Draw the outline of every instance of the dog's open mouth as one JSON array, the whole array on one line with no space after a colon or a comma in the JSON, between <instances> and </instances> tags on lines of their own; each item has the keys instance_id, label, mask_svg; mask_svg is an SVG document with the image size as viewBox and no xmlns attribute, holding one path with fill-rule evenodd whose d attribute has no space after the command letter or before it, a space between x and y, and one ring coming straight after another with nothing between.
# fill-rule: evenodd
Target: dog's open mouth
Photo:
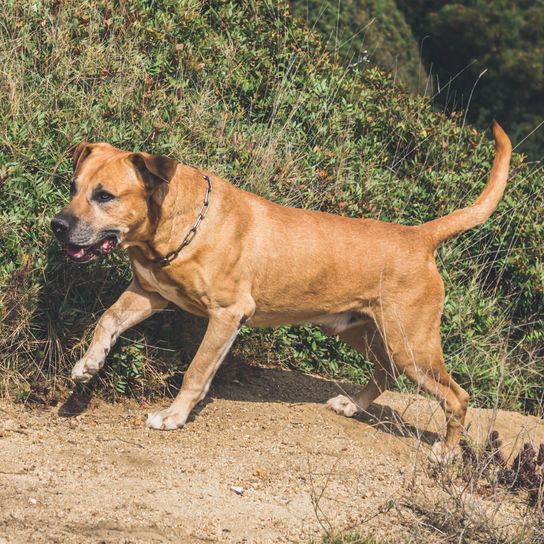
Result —
<instances>
[{"instance_id":1,"label":"dog's open mouth","mask_svg":"<svg viewBox=\"0 0 544 544\"><path fill-rule=\"evenodd\" d=\"M116 235L111 235L104 238L95 244L86 246L67 244L65 246L65 250L68 256L73 260L79 262L86 262L97 256L110 254L118 243L118 239Z\"/></svg>"}]
</instances>

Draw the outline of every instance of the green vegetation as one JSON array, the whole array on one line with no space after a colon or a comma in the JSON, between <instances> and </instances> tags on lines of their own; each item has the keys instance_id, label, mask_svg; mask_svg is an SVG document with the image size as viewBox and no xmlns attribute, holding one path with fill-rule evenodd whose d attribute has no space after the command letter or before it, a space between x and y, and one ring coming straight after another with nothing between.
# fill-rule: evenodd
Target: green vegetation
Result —
<instances>
[{"instance_id":1,"label":"green vegetation","mask_svg":"<svg viewBox=\"0 0 544 544\"><path fill-rule=\"evenodd\" d=\"M540 122L544 122L544 6L541 1L517 0L415 0L398 0L397 3L418 39L425 41L421 49L425 64L432 67L432 71L443 90L437 96L438 101L447 108L461 109L467 106L471 95L467 118L477 126L484 127L491 116L496 116L509 131L514 142L519 142L535 129ZM544 128L531 136L520 148L535 160L544 157ZM484 70L488 70L483 77L478 79ZM451 86L445 85L453 78Z\"/></svg>"},{"instance_id":2,"label":"green vegetation","mask_svg":"<svg viewBox=\"0 0 544 544\"><path fill-rule=\"evenodd\" d=\"M391 74L409 89L416 92L424 92L428 83L426 71L420 59L417 42L401 11L397 7L394 0L317 0L293 0L291 4L294 14L303 20L311 28L318 32L323 42L342 63L374 63Z\"/></svg>"},{"instance_id":3,"label":"green vegetation","mask_svg":"<svg viewBox=\"0 0 544 544\"><path fill-rule=\"evenodd\" d=\"M305 27L292 20L286 3L180 0L123 3L107 0L70 2L6 0L0 34L1 91L0 116L0 241L0 390L26 400L63 384L72 364L81 355L98 316L126 286L130 274L123 254L82 267L68 262L49 232L49 219L67 200L71 170L70 149L81 140L108 141L122 148L166 154L209 169L243 187L285 204L413 224L444 214L473 200L483 187L494 151L488 135L460 127L457 119L434 113L426 99L400 91L389 77L367 63L344 68ZM474 403L537 411L542 407L543 388L542 257L542 175L515 156L506 197L490 222L445 244L438 257L448 291L443 325L445 353L454 375L472 394ZM151 395L177 383L201 336L203 322L172 309L144 323L121 340L100 380L106 394ZM366 381L368 365L344 346L310 327L283 328L273 331L245 331L235 350L250 361L279 363L309 371Z\"/></svg>"},{"instance_id":4,"label":"green vegetation","mask_svg":"<svg viewBox=\"0 0 544 544\"><path fill-rule=\"evenodd\" d=\"M434 96L434 106L441 111L466 111L467 121L484 130L493 116L499 119L521 151L534 160L540 160L544 153L544 127L538 128L544 121L544 11L542 3L524 0L506 1L464 0L291 0L293 12L318 32L322 40L339 61L344 63L371 62L394 74L397 80L411 90Z\"/></svg>"}]
</instances>

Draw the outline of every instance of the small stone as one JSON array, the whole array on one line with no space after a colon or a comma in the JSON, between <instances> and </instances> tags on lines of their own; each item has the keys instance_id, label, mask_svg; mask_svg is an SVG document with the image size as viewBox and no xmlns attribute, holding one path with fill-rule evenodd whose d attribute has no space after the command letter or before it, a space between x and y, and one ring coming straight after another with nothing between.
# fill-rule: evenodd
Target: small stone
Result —
<instances>
[{"instance_id":1,"label":"small stone","mask_svg":"<svg viewBox=\"0 0 544 544\"><path fill-rule=\"evenodd\" d=\"M37 499L34 498L30 498L29 501L30 504L35 505L38 503Z\"/></svg>"},{"instance_id":2,"label":"small stone","mask_svg":"<svg viewBox=\"0 0 544 544\"><path fill-rule=\"evenodd\" d=\"M240 496L243 495L244 491L244 488L242 487L236 486L232 486L230 489L235 493Z\"/></svg>"}]
</instances>

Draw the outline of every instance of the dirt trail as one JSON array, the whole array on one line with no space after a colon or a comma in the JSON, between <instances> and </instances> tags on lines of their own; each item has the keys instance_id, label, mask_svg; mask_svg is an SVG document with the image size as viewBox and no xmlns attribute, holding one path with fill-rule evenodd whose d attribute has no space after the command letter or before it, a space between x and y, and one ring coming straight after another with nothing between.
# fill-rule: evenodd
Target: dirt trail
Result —
<instances>
[{"instance_id":1,"label":"dirt trail","mask_svg":"<svg viewBox=\"0 0 544 544\"><path fill-rule=\"evenodd\" d=\"M437 501L441 493L435 479L428 477L426 453L443 427L443 416L436 403L417 396L385 393L366 416L348 420L327 410L322 403L340 391L333 382L285 371L255 368L227 363L210 392L211 399L181 431L167 433L147 430L143 427L144 416L152 407L130 402L112 405L93 399L79 416L59 417L59 408L29 409L6 402L0 403L0 543L82 543L245 542L274 543L319 540L326 528L345 529L353 526L396 542L421 542L424 529L416 529L416 514L407 505L412 494ZM525 440L544 442L543 421L513 413L471 409L470 435L481 443L491 425L499 431L508 451L517 450ZM514 498L497 507L497 501L475 497L474 502L494 512L497 523L513 525L523 522L523 500ZM440 541L435 532L427 531L425 542ZM244 488L241 496L231 488ZM60 408L65 413L72 404Z\"/></svg>"}]
</instances>

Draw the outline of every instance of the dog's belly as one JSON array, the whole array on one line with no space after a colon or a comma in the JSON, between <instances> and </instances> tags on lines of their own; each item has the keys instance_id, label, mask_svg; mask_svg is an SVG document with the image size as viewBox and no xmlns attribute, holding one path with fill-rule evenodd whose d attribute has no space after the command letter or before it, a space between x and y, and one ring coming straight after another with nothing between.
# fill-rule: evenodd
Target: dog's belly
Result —
<instances>
[{"instance_id":1,"label":"dog's belly","mask_svg":"<svg viewBox=\"0 0 544 544\"><path fill-rule=\"evenodd\" d=\"M337 335L346 330L362 324L371 322L371 318L367 315L354 312L343 312L345 313L331 314L320 316L316 319L311 321L312 323L321 327L326 334L331 335Z\"/></svg>"},{"instance_id":2,"label":"dog's belly","mask_svg":"<svg viewBox=\"0 0 544 544\"><path fill-rule=\"evenodd\" d=\"M257 304L257 311L247 324L256 327L273 327L285 325L297 325L310 324L318 326L328 335L337 335L342 332L357 326L372 323L373 319L370 313L354 311L348 311L335 313L314 315L309 314L303 315L296 315L292 313L268 314L262 314Z\"/></svg>"}]
</instances>

